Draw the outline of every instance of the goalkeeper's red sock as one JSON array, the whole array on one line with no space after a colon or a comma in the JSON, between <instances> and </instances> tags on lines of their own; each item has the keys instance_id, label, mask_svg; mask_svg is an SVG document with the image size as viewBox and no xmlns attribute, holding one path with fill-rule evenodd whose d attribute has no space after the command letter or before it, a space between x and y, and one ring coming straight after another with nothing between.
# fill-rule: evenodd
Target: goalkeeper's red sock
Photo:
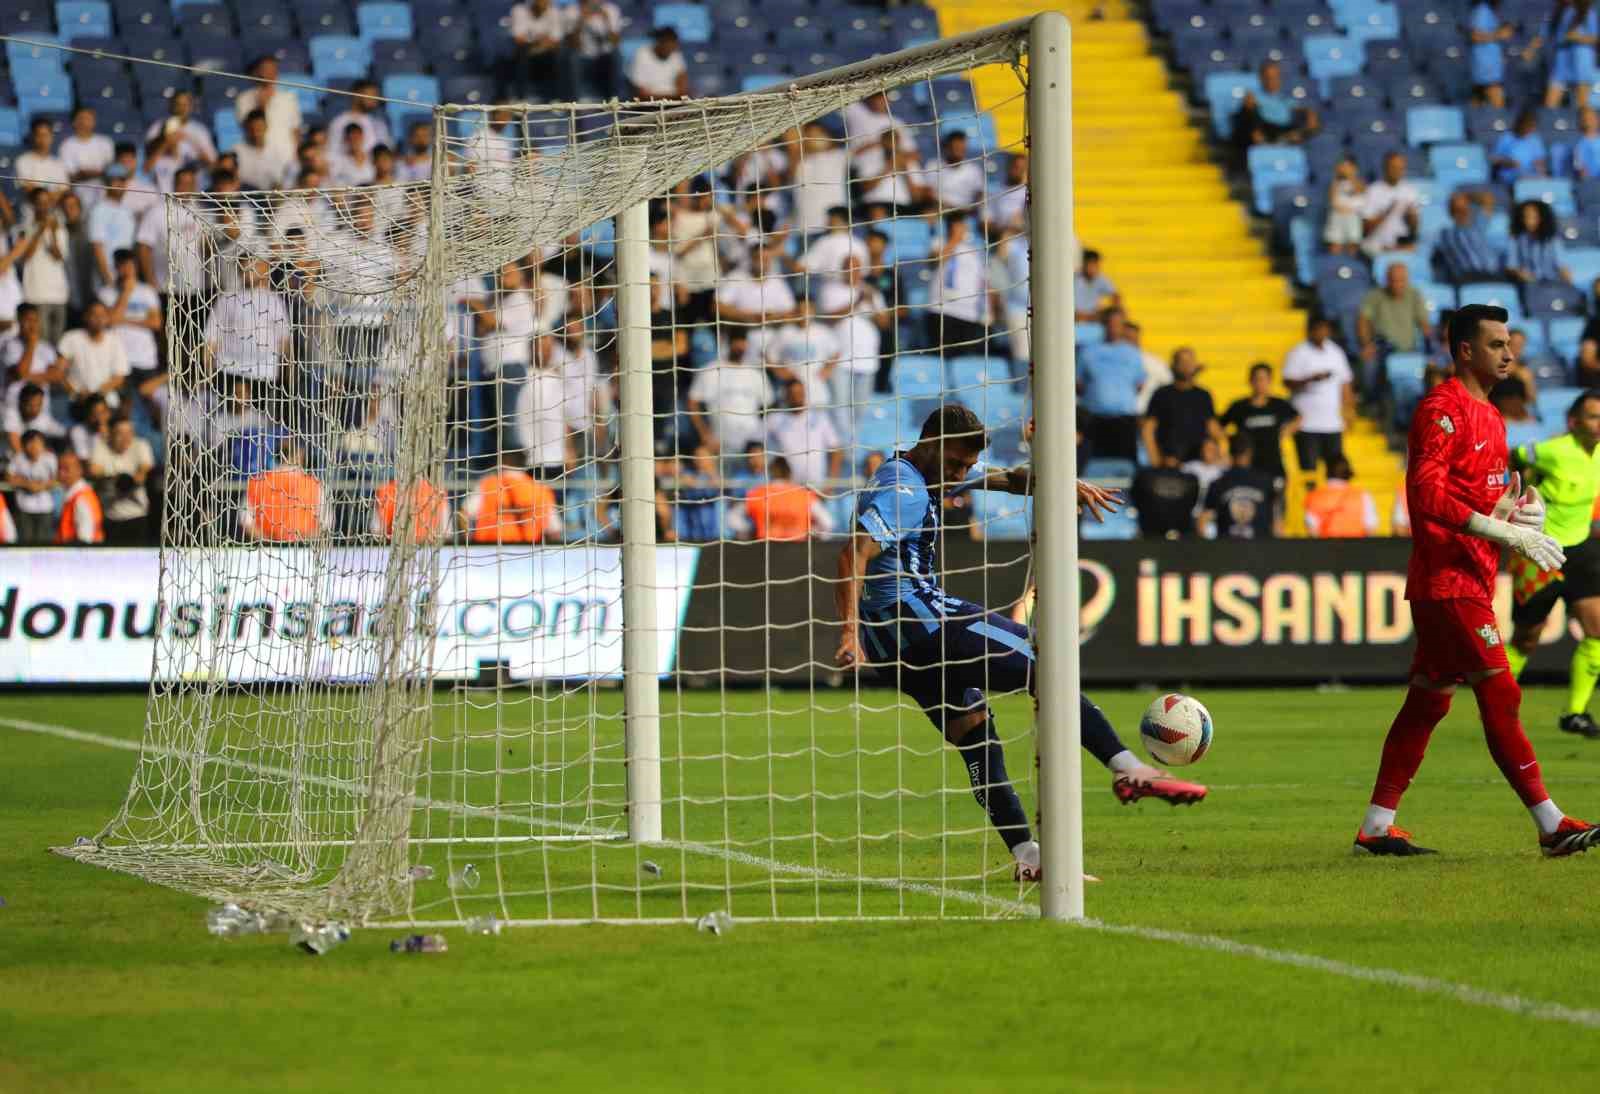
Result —
<instances>
[{"instance_id":1,"label":"goalkeeper's red sock","mask_svg":"<svg viewBox=\"0 0 1600 1094\"><path fill-rule=\"evenodd\" d=\"M1544 786L1536 754L1521 725L1519 716L1521 691L1517 682L1508 672L1500 672L1480 680L1474 687L1487 746L1498 767L1543 831L1553 831L1560 820L1560 811L1552 803Z\"/></svg>"},{"instance_id":2,"label":"goalkeeper's red sock","mask_svg":"<svg viewBox=\"0 0 1600 1094\"><path fill-rule=\"evenodd\" d=\"M1433 730L1450 709L1451 693L1412 685L1389 731L1383 747L1379 771L1362 830L1369 836L1383 835L1392 822L1401 799L1420 766Z\"/></svg>"}]
</instances>

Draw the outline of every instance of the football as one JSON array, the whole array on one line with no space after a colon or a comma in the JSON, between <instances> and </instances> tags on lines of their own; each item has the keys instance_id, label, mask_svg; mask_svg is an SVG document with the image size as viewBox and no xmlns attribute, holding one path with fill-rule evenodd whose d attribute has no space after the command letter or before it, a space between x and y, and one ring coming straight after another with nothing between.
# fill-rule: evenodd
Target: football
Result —
<instances>
[{"instance_id":1,"label":"football","mask_svg":"<svg viewBox=\"0 0 1600 1094\"><path fill-rule=\"evenodd\" d=\"M1160 696L1153 701L1141 719L1140 732L1146 751L1158 763L1170 766L1183 766L1198 762L1206 755L1212 740L1213 725L1211 716L1205 706L1191 696L1173 693Z\"/></svg>"}]
</instances>

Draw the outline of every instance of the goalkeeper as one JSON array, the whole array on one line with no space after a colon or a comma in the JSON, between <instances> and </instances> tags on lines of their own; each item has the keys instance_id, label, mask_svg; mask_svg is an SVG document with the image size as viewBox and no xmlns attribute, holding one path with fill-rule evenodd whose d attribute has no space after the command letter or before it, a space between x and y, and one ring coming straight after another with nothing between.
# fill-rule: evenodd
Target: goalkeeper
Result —
<instances>
[{"instance_id":1,"label":"goalkeeper","mask_svg":"<svg viewBox=\"0 0 1600 1094\"><path fill-rule=\"evenodd\" d=\"M988 441L982 421L964 405L944 405L926 419L917 444L881 465L859 497L853 531L839 556L836 604L843 626L835 661L842 667L872 666L915 701L962 755L977 801L1014 855L1019 880L1039 879L1039 851L1019 798L1008 777L1003 749L984 691L1034 691L1034 656L1027 630L1003 614L946 594L936 578L942 497L948 490L973 487L1016 493L1029 492L1028 470L995 471L973 482L969 477ZM1154 796L1178 805L1205 797L1205 787L1176 780L1141 762L1124 746L1100 709L1084 697L1081 701L1082 743L1115 774L1112 790L1123 803ZM1078 504L1098 517L1119 503L1115 495L1089 483L1077 483Z\"/></svg>"},{"instance_id":2,"label":"goalkeeper","mask_svg":"<svg viewBox=\"0 0 1600 1094\"><path fill-rule=\"evenodd\" d=\"M1578 621L1584 632L1570 663L1568 708L1558 721L1561 731L1589 738L1600 738L1600 728L1586 711L1600 675L1600 539L1595 538L1595 508L1600 489L1600 390L1582 393L1567 411L1567 433L1513 449L1511 465L1523 473L1524 480L1536 486L1546 508L1545 531L1561 545L1567 557L1561 569L1547 572L1513 552L1509 566L1513 587L1512 634L1507 653L1512 673L1518 676L1538 646L1540 634L1557 600L1565 601L1570 616Z\"/></svg>"}]
</instances>

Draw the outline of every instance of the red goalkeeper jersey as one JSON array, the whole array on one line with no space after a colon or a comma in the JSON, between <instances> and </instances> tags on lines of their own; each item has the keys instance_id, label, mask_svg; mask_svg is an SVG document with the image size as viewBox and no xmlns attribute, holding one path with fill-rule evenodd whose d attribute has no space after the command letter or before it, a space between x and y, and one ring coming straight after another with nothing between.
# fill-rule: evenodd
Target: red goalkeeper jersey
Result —
<instances>
[{"instance_id":1,"label":"red goalkeeper jersey","mask_svg":"<svg viewBox=\"0 0 1600 1094\"><path fill-rule=\"evenodd\" d=\"M1462 531L1472 513L1489 514L1506 490L1508 454L1504 417L1489 402L1474 399L1459 381L1452 378L1430 391L1418 404L1409 432L1406 495L1412 526L1413 546L1408 571L1407 600L1436 600L1460 598L1492 599L1500 546Z\"/></svg>"}]
</instances>

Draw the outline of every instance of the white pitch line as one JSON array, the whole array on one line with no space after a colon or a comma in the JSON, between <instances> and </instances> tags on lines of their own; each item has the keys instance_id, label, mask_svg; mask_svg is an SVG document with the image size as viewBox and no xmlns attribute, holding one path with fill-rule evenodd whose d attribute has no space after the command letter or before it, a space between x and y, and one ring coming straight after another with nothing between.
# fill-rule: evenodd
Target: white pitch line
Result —
<instances>
[{"instance_id":1,"label":"white pitch line","mask_svg":"<svg viewBox=\"0 0 1600 1094\"><path fill-rule=\"evenodd\" d=\"M1575 1007L1388 968L1364 966L1310 954L1244 943L1221 937L1086 919L1073 925L1083 929L1212 951L1450 999L1460 1003L1543 1021L1600 1029L1600 1010ZM695 842L663 841L660 846L821 881L839 881L945 898L1014 913L1037 914L1031 907L992 896L899 879L863 879L835 870L779 861L746 852ZM141 751L140 743L56 725L0 717L0 727L126 751ZM471 808L419 798L417 803L433 808ZM215 763L262 769L262 765L213 757Z\"/></svg>"}]
</instances>

